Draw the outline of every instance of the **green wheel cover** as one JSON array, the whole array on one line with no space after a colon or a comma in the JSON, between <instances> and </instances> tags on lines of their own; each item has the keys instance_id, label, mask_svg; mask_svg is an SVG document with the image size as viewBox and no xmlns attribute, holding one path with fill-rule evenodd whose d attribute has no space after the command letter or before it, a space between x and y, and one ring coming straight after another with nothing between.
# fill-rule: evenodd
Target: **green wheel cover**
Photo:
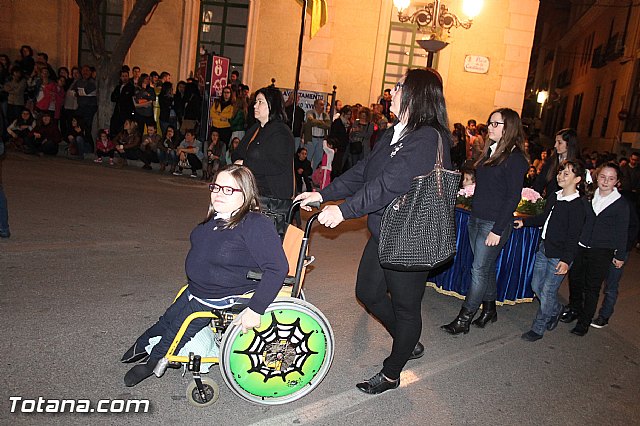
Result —
<instances>
[{"instance_id":1,"label":"green wheel cover","mask_svg":"<svg viewBox=\"0 0 640 426\"><path fill-rule=\"evenodd\" d=\"M262 315L260 328L244 333L235 327L223 344L224 360L223 377L234 391L250 401L268 404L278 404L293 401L303 396L318 384L326 374L333 357L333 335L327 321L317 309L307 302L296 299L288 299L296 302L287 301L275 304Z\"/></svg>"}]
</instances>

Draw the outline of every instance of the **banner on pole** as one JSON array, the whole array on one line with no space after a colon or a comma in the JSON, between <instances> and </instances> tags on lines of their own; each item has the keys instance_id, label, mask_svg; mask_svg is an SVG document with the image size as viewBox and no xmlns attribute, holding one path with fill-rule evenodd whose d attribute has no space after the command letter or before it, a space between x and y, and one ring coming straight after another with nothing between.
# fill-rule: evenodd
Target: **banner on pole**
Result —
<instances>
[{"instance_id":1,"label":"banner on pole","mask_svg":"<svg viewBox=\"0 0 640 426\"><path fill-rule=\"evenodd\" d=\"M214 55L211 73L211 98L213 98L222 96L222 90L228 83L228 76L230 65L230 59L226 57Z\"/></svg>"},{"instance_id":2,"label":"banner on pole","mask_svg":"<svg viewBox=\"0 0 640 426\"><path fill-rule=\"evenodd\" d=\"M327 104L329 95L327 93L310 91L300 90L298 92L299 99L298 106L306 112L313 109L313 105L316 99L321 99L325 101L325 105ZM281 90L286 101L293 93L293 89L281 89Z\"/></svg>"}]
</instances>

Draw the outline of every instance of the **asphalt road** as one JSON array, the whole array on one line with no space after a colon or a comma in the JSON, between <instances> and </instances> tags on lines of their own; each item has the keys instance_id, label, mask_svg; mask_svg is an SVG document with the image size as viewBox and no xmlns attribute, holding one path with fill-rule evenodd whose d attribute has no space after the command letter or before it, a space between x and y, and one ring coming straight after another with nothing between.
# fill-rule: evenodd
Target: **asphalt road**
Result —
<instances>
[{"instance_id":1,"label":"asphalt road","mask_svg":"<svg viewBox=\"0 0 640 426\"><path fill-rule=\"evenodd\" d=\"M357 425L400 424L455 425L465 424L526 425L640 425L640 304L640 253L632 253L622 281L619 300L609 328L593 329L582 339L569 333L570 326L563 324L536 343L523 342L519 335L528 330L537 307L535 303L499 307L498 322L483 330L474 328L468 335L451 337L438 328L457 314L461 301L427 289L423 302L423 341L427 349L423 358L409 362L400 389L372 397L356 390L354 384L377 373L390 348L390 338L383 329L354 299L354 283L358 259L368 237L364 220L349 221L332 230L316 227L311 238L311 252L316 258L305 279L306 298L328 317L335 334L336 348L334 362L325 380L309 395L285 406L259 406L243 401L226 388L217 369L208 374L221 385L219 402L204 410L188 405L184 391L190 379L171 369L160 379L153 377L133 388L126 388L122 381L128 366L118 362L122 354L148 325L161 315L185 280L183 262L189 247L189 231L205 216L209 194L203 183L130 167L123 170L60 158L40 158L13 154L4 162L4 184L10 207L11 239L0 241L0 321L2 325L0 424L166 424L277 425L296 424ZM148 413L75 414L11 413L13 396L27 400L48 399L148 399L152 407ZM567 288L564 283L561 292L566 300Z\"/></svg>"}]
</instances>

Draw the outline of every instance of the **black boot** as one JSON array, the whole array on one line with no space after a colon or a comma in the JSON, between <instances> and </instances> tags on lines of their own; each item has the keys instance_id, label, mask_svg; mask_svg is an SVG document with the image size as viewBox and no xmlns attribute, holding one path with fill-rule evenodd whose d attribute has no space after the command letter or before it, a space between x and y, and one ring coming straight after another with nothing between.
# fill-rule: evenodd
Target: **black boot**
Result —
<instances>
[{"instance_id":1,"label":"black boot","mask_svg":"<svg viewBox=\"0 0 640 426\"><path fill-rule=\"evenodd\" d=\"M494 301L483 301L481 315L474 321L471 323L480 328L484 328L487 323L492 322L492 323L497 321L497 317L496 302Z\"/></svg>"},{"instance_id":2,"label":"black boot","mask_svg":"<svg viewBox=\"0 0 640 426\"><path fill-rule=\"evenodd\" d=\"M159 360L150 358L147 362L142 364L138 364L131 368L126 374L124 378L124 382L127 387L131 387L136 385L145 379L153 375L153 371L157 364Z\"/></svg>"},{"instance_id":3,"label":"black boot","mask_svg":"<svg viewBox=\"0 0 640 426\"><path fill-rule=\"evenodd\" d=\"M467 334L469 330L471 322L476 312L468 310L463 306L456 319L452 322L446 325L440 327L449 333L454 335L462 333Z\"/></svg>"}]
</instances>

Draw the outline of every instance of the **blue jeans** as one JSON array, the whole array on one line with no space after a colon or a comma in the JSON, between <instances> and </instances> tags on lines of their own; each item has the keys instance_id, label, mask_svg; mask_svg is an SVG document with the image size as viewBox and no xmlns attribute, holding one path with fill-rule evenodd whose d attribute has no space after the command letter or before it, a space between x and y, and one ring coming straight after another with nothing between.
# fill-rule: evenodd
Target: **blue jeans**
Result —
<instances>
[{"instance_id":1,"label":"blue jeans","mask_svg":"<svg viewBox=\"0 0 640 426\"><path fill-rule=\"evenodd\" d=\"M534 292L538 297L540 304L531 328L531 330L540 335L543 335L549 322L561 312L563 305L559 303L557 298L558 290L565 276L565 275L555 275L556 267L561 260L558 258L548 258L545 253L544 241L541 241L535 260L532 280L531 285Z\"/></svg>"},{"instance_id":2,"label":"blue jeans","mask_svg":"<svg viewBox=\"0 0 640 426\"><path fill-rule=\"evenodd\" d=\"M2 185L0 185L0 235L4 236L8 236L10 232L8 218L8 211L7 200Z\"/></svg>"},{"instance_id":3,"label":"blue jeans","mask_svg":"<svg viewBox=\"0 0 640 426\"><path fill-rule=\"evenodd\" d=\"M613 315L614 309L618 294L619 282L622 276L624 268L628 259L628 252L624 259L625 263L622 268L617 268L612 264L610 264L607 276L605 282L604 299L598 316L608 320Z\"/></svg>"},{"instance_id":4,"label":"blue jeans","mask_svg":"<svg viewBox=\"0 0 640 426\"><path fill-rule=\"evenodd\" d=\"M323 150L323 137L313 137L311 141L304 141L308 152L307 157L309 160L314 171L322 162Z\"/></svg>"},{"instance_id":5,"label":"blue jeans","mask_svg":"<svg viewBox=\"0 0 640 426\"><path fill-rule=\"evenodd\" d=\"M187 288L178 298L166 311L153 326L148 329L138 338L137 343L143 347L149 344L149 339L157 336L161 336L160 342L153 347L150 358L158 360L164 357L172 343L184 321L189 315L195 312L210 311L211 308L202 304L195 299L189 300L189 293ZM188 326L178 346L175 351L176 354L192 337L209 324L212 318L197 318Z\"/></svg>"},{"instance_id":6,"label":"blue jeans","mask_svg":"<svg viewBox=\"0 0 640 426\"><path fill-rule=\"evenodd\" d=\"M496 274L496 262L501 250L510 237L512 228L510 224L503 232L498 245L489 247L485 244L485 240L492 229L495 222L481 219L471 216L468 223L468 229L471 248L474 256L471 273L471 282L464 302L463 307L471 311L475 312L483 301L495 301L497 297Z\"/></svg>"}]
</instances>

